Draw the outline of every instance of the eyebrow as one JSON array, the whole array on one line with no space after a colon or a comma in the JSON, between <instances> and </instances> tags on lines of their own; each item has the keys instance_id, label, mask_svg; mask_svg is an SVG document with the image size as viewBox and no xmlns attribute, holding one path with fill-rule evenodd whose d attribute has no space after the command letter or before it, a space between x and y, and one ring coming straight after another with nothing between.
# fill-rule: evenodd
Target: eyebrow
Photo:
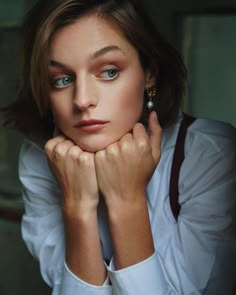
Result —
<instances>
[{"instance_id":1,"label":"eyebrow","mask_svg":"<svg viewBox=\"0 0 236 295\"><path fill-rule=\"evenodd\" d=\"M91 55L90 54L90 59L95 59L100 57L112 51L116 51L120 52L124 55L126 55L123 50L120 47L113 45L109 46L106 46L100 49ZM63 68L67 68L67 66L59 61L51 60L50 62L50 66L58 66Z\"/></svg>"},{"instance_id":2,"label":"eyebrow","mask_svg":"<svg viewBox=\"0 0 236 295\"><path fill-rule=\"evenodd\" d=\"M100 49L93 54L91 55L91 59L94 59L106 54L111 51L116 51L121 52L124 56L125 54L121 48L117 46L113 45L110 46L106 46Z\"/></svg>"}]
</instances>

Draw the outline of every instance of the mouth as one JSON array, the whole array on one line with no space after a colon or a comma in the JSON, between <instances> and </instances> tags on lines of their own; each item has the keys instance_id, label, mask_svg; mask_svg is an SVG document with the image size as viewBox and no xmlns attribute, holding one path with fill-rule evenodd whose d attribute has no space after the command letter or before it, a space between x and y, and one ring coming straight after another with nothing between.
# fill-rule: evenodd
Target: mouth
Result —
<instances>
[{"instance_id":1,"label":"mouth","mask_svg":"<svg viewBox=\"0 0 236 295\"><path fill-rule=\"evenodd\" d=\"M94 119L89 119L91 120L82 120L76 124L75 123L74 128L76 128L80 130L80 131L89 132L95 132L100 130L106 126L109 121L98 120Z\"/></svg>"}]
</instances>

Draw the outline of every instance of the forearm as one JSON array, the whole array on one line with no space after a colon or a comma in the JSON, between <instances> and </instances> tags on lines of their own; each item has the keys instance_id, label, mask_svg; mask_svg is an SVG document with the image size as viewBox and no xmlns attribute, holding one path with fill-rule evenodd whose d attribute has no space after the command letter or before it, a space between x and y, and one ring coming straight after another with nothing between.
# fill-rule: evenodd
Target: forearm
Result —
<instances>
[{"instance_id":1,"label":"forearm","mask_svg":"<svg viewBox=\"0 0 236 295\"><path fill-rule=\"evenodd\" d=\"M68 209L70 210L64 208L63 210L65 230L66 252L66 262L70 271L81 279L90 284L95 285L103 285L106 278L106 272L103 260L100 241L99 236L97 216L97 210L91 210L89 211L84 208L76 208L76 210Z\"/></svg>"},{"instance_id":2,"label":"forearm","mask_svg":"<svg viewBox=\"0 0 236 295\"><path fill-rule=\"evenodd\" d=\"M146 196L144 195L141 197L136 199L136 202L127 202L117 201L116 204L110 204L108 211L110 227L114 246L115 255L115 259L116 269L121 269L133 265L142 261L146 259L151 256L154 252L154 247L146 200Z\"/></svg>"}]
</instances>

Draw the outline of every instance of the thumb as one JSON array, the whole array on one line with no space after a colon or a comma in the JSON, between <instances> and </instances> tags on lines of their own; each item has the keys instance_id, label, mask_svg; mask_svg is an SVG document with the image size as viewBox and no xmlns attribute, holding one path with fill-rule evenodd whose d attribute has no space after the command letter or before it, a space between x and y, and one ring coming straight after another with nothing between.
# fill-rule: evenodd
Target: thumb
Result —
<instances>
[{"instance_id":1,"label":"thumb","mask_svg":"<svg viewBox=\"0 0 236 295\"><path fill-rule=\"evenodd\" d=\"M157 164L159 160L161 152L161 140L162 130L160 125L158 121L157 115L155 111L152 111L149 116L148 123L150 132L149 135L150 142L152 150L152 154L154 159Z\"/></svg>"}]
</instances>

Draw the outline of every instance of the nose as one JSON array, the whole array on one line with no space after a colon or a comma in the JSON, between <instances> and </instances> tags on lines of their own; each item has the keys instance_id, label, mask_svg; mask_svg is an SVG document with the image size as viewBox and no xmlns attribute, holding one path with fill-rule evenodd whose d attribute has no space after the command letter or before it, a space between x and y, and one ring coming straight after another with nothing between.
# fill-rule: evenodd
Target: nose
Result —
<instances>
[{"instance_id":1,"label":"nose","mask_svg":"<svg viewBox=\"0 0 236 295\"><path fill-rule=\"evenodd\" d=\"M74 92L73 99L73 103L76 109L79 109L80 111L84 111L91 107L95 107L97 104L97 99L96 94L94 90L95 85L88 79L84 78L81 78L80 80L76 82Z\"/></svg>"}]
</instances>

